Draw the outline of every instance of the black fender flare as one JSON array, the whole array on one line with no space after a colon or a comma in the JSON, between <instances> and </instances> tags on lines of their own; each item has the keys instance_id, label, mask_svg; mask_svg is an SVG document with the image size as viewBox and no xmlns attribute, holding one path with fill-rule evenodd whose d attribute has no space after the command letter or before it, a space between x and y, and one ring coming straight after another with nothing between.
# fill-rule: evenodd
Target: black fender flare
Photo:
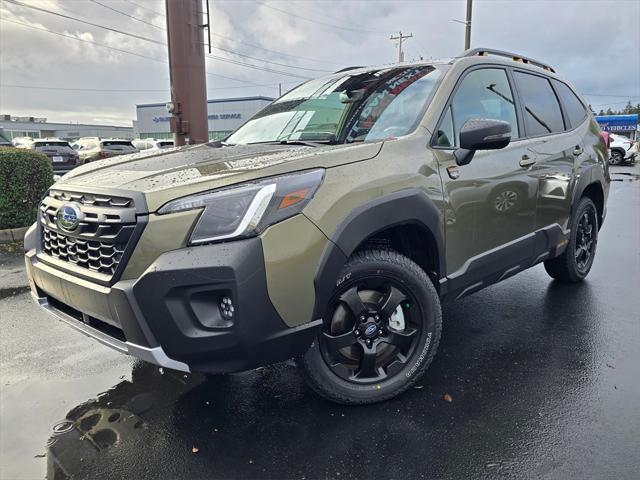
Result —
<instances>
[{"instance_id":1,"label":"black fender flare","mask_svg":"<svg viewBox=\"0 0 640 480\"><path fill-rule=\"evenodd\" d=\"M365 239L379 232L395 226L417 224L430 232L437 247L436 255L438 263L437 267L442 276L445 272L444 239L442 228L441 212L425 192L416 188L411 188L380 197L365 203L351 211L340 223L324 249L314 278L315 300L313 319L321 318L339 279L339 273L349 257Z\"/></svg>"},{"instance_id":2,"label":"black fender flare","mask_svg":"<svg viewBox=\"0 0 640 480\"><path fill-rule=\"evenodd\" d=\"M598 165L594 165L582 171L580 177L573 190L571 205L570 218L573 218L575 210L587 187L594 184L598 185L602 192L604 202L602 215L604 215L606 211L606 201L607 193L605 189L606 179ZM600 227L603 219L599 219L600 223L599 227Z\"/></svg>"}]
</instances>

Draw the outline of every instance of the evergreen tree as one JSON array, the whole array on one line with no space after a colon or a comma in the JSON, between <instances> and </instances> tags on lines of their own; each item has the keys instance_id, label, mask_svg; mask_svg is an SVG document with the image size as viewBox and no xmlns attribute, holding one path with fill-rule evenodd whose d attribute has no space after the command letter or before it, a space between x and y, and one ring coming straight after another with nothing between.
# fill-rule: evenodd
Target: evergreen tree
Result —
<instances>
[{"instance_id":1,"label":"evergreen tree","mask_svg":"<svg viewBox=\"0 0 640 480\"><path fill-rule=\"evenodd\" d=\"M629 114L633 113L633 107L630 100L629 100L622 113L625 114Z\"/></svg>"},{"instance_id":2,"label":"evergreen tree","mask_svg":"<svg viewBox=\"0 0 640 480\"><path fill-rule=\"evenodd\" d=\"M597 114L600 116L605 115L605 113L603 109L600 109L599 113Z\"/></svg>"}]
</instances>

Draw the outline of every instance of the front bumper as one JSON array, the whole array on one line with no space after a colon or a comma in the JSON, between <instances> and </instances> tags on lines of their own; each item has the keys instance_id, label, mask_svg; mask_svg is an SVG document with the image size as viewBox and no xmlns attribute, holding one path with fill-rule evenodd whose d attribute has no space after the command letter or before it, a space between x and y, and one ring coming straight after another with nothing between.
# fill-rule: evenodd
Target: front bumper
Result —
<instances>
[{"instance_id":1,"label":"front bumper","mask_svg":"<svg viewBox=\"0 0 640 480\"><path fill-rule=\"evenodd\" d=\"M279 316L268 296L262 247L260 237L233 242L180 249L163 254L137 279L120 281L109 287L96 284L61 271L43 261L35 249L27 251L25 259L33 296L42 307L78 330L112 348L161 366L178 370L217 373L236 372L287 359L305 352L317 334L321 321L317 320L292 328L288 327ZM222 322L219 304L223 297L230 297L235 308L232 324Z\"/></svg>"}]
</instances>

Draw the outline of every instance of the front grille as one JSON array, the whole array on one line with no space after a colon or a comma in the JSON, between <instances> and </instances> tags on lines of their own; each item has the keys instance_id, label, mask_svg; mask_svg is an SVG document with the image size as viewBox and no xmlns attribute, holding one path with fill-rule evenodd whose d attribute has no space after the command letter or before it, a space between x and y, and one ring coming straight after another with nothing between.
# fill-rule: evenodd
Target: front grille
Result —
<instances>
[{"instance_id":1,"label":"front grille","mask_svg":"<svg viewBox=\"0 0 640 480\"><path fill-rule=\"evenodd\" d=\"M48 257L65 263L62 264L97 273L105 280L114 278L118 272L136 227L136 211L133 201L127 198L51 190L40 206L40 214L42 253ZM82 213L78 227L71 232L64 230L56 223L56 215L59 208L70 203L75 203Z\"/></svg>"},{"instance_id":2,"label":"front grille","mask_svg":"<svg viewBox=\"0 0 640 480\"><path fill-rule=\"evenodd\" d=\"M93 240L87 240L72 237L62 234L43 226L43 250L46 254L51 256L97 272L111 276L115 274L118 265L121 259L127 243L109 243Z\"/></svg>"},{"instance_id":3,"label":"front grille","mask_svg":"<svg viewBox=\"0 0 640 480\"><path fill-rule=\"evenodd\" d=\"M49 197L64 202L76 202L82 205L88 205L106 207L114 207L119 208L134 207L132 199L108 195L82 193L61 191L57 190L50 190Z\"/></svg>"}]
</instances>

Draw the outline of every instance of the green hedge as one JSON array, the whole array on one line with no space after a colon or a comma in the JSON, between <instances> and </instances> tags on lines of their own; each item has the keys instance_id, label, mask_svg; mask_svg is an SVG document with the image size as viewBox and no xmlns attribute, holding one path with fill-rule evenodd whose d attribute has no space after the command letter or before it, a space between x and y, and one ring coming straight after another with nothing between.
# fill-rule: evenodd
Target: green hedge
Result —
<instances>
[{"instance_id":1,"label":"green hedge","mask_svg":"<svg viewBox=\"0 0 640 480\"><path fill-rule=\"evenodd\" d=\"M15 228L29 226L35 221L39 203L53 182L53 172L51 162L44 154L29 150L12 148L0 148L0 229Z\"/></svg>"}]
</instances>

